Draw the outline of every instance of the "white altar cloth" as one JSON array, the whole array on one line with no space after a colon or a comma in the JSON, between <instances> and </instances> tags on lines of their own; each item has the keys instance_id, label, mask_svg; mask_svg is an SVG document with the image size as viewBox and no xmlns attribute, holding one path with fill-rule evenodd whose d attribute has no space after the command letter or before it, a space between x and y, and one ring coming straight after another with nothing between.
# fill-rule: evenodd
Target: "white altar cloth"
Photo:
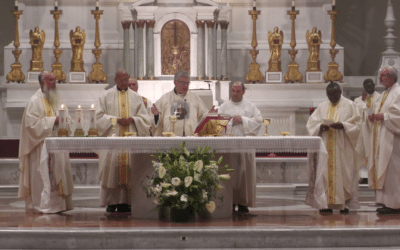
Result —
<instances>
[{"instance_id":1,"label":"white altar cloth","mask_svg":"<svg viewBox=\"0 0 400 250\"><path fill-rule=\"evenodd\" d=\"M45 153L56 153L60 152L81 153L87 153L105 151L112 151L122 153L129 153L134 154L132 158L136 163L140 162L142 157L135 157L135 155L144 154L153 154L157 153L157 149L163 151L170 151L171 147L177 148L184 140L189 151L195 151L199 145L201 147L209 146L218 153L230 153L253 152L264 153L269 152L280 153L284 152L291 153L307 153L308 160L309 180L309 189L306 198L306 204L318 209L327 208L327 202L325 193L326 187L323 176L327 174L327 163L328 155L323 142L320 137L312 136L270 136L268 137L51 137L45 139ZM140 184L147 175L135 176L133 168L132 183L133 193L140 193L141 199L143 198L144 191L140 189ZM139 208L135 209L133 202L132 213L135 215L134 211L143 214L138 217L148 218L147 214L151 214L150 218L156 215L149 209L144 209L143 205ZM225 198L225 202L229 204L228 215L231 215L231 204ZM152 166L148 165L148 173L152 173ZM141 167L146 164L135 164ZM149 198L147 202L152 202ZM219 215L215 217L221 218Z\"/></svg>"}]
</instances>

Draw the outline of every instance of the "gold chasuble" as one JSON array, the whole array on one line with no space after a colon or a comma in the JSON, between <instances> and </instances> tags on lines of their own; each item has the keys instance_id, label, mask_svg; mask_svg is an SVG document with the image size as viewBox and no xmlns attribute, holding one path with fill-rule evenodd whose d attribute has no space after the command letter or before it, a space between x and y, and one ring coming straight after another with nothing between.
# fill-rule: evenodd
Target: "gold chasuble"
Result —
<instances>
[{"instance_id":1,"label":"gold chasuble","mask_svg":"<svg viewBox=\"0 0 400 250\"><path fill-rule=\"evenodd\" d=\"M127 153L123 153L118 155L118 187L121 188L129 187L130 179L130 172L128 155ZM119 117L124 118L129 118L129 104L128 91L118 91L118 99ZM125 132L129 132L129 126L123 127L125 126L119 126L119 136L124 136Z\"/></svg>"},{"instance_id":2,"label":"gold chasuble","mask_svg":"<svg viewBox=\"0 0 400 250\"><path fill-rule=\"evenodd\" d=\"M336 174L337 176L336 170L337 172L336 165L336 130L332 128L330 128L328 132L328 143L327 147L328 155L328 197L328 204L336 204ZM328 119L332 120L337 123L338 109L339 106L337 102L334 106L334 104L330 103L327 116L327 120Z\"/></svg>"},{"instance_id":3,"label":"gold chasuble","mask_svg":"<svg viewBox=\"0 0 400 250\"><path fill-rule=\"evenodd\" d=\"M372 186L373 189L378 189L378 183L377 179L378 179L377 175L376 160L376 151L377 143L378 137L377 139L378 131L378 121L374 121L373 134L373 151L372 158L373 164L372 162L371 170L369 173L369 178L372 182L373 185ZM379 113L388 95L388 90L385 90L383 94L382 101L381 101L379 109L377 113Z\"/></svg>"}]
</instances>

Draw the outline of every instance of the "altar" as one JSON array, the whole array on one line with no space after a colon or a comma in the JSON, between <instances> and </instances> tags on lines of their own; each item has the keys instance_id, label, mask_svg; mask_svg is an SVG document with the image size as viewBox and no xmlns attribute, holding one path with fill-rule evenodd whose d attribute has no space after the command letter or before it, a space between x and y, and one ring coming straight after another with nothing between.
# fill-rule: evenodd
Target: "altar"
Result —
<instances>
[{"instance_id":1,"label":"altar","mask_svg":"<svg viewBox=\"0 0 400 250\"><path fill-rule=\"evenodd\" d=\"M143 154L156 154L158 150L170 152L172 147L178 147L182 142L186 142L186 146L189 151L195 151L199 145L201 147L209 146L219 154L228 153L284 152L307 153L308 161L309 181L309 189L305 200L306 204L318 209L327 208L327 203L325 192L324 175L327 175L327 152L323 143L320 137L307 136L295 137L291 136L283 137L221 137L217 138L211 137L131 137L98 137L88 138L60 137L46 138L42 153L42 157L47 158L49 153L72 152L76 153L107 152L128 153L132 154L133 165L132 174L132 213L135 218L158 218L158 213L154 212L155 205L150 199L146 199L145 193L141 187L141 183L146 180L146 176L152 174L153 170L151 165L142 166L149 163L148 159L142 158ZM231 216L232 212L232 198L231 187L228 181L224 183L225 188L223 191L224 199L224 203L217 204L218 209L213 213L213 218L225 218ZM141 172L140 176L135 175L135 168L149 168ZM43 180L45 184L51 178L46 178ZM45 190L44 190L42 194L51 193ZM46 169L41 169L42 172L46 172ZM43 185L46 187L50 188L50 185Z\"/></svg>"}]
</instances>

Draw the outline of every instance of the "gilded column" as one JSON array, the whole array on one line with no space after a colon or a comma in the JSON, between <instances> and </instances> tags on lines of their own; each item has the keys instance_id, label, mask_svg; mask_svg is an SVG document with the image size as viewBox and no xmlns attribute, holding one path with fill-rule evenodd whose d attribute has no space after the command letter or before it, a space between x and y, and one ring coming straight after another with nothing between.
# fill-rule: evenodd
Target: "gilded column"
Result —
<instances>
[{"instance_id":1,"label":"gilded column","mask_svg":"<svg viewBox=\"0 0 400 250\"><path fill-rule=\"evenodd\" d=\"M207 44L207 70L208 80L214 80L214 59L213 61L214 55L214 45L213 47L214 41L214 25L215 21L213 20L208 20L206 21L208 33Z\"/></svg>"},{"instance_id":2,"label":"gilded column","mask_svg":"<svg viewBox=\"0 0 400 250\"><path fill-rule=\"evenodd\" d=\"M204 27L205 21L203 20L197 20L196 22L198 30L198 38L197 57L197 75L198 75L197 79L199 80L203 80L205 75L205 38Z\"/></svg>"},{"instance_id":3,"label":"gilded column","mask_svg":"<svg viewBox=\"0 0 400 250\"><path fill-rule=\"evenodd\" d=\"M221 26L221 80L228 80L227 75L227 31L229 23L228 21L220 21L219 23Z\"/></svg>"},{"instance_id":4,"label":"gilded column","mask_svg":"<svg viewBox=\"0 0 400 250\"><path fill-rule=\"evenodd\" d=\"M130 72L130 41L129 32L132 21L123 21L121 22L124 32L124 38L123 49L124 53L123 58L123 65L124 69L126 72Z\"/></svg>"},{"instance_id":5,"label":"gilded column","mask_svg":"<svg viewBox=\"0 0 400 250\"><path fill-rule=\"evenodd\" d=\"M148 80L153 80L155 79L154 74L154 30L155 20L147 20L146 31L146 72L147 72L146 76Z\"/></svg>"},{"instance_id":6,"label":"gilded column","mask_svg":"<svg viewBox=\"0 0 400 250\"><path fill-rule=\"evenodd\" d=\"M145 78L144 65L145 60L144 53L144 42L143 31L146 21L144 20L139 20L135 23L137 23L137 52L136 50L137 56L137 63L138 63L136 67L137 67L137 78L138 80L142 80Z\"/></svg>"}]
</instances>

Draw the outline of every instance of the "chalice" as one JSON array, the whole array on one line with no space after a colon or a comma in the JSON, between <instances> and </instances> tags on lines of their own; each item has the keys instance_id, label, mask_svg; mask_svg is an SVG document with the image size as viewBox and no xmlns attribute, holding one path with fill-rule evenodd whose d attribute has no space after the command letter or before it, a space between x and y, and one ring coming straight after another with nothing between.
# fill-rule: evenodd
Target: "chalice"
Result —
<instances>
[{"instance_id":1,"label":"chalice","mask_svg":"<svg viewBox=\"0 0 400 250\"><path fill-rule=\"evenodd\" d=\"M177 123L177 116L175 115L171 115L173 116L169 116L169 119L172 125L171 128L172 126L172 131L171 131L173 135L175 135L174 133L175 125L176 121Z\"/></svg>"},{"instance_id":2,"label":"chalice","mask_svg":"<svg viewBox=\"0 0 400 250\"><path fill-rule=\"evenodd\" d=\"M263 119L263 123L265 127L265 135L263 136L268 136L268 126L270 123L270 119Z\"/></svg>"},{"instance_id":3,"label":"chalice","mask_svg":"<svg viewBox=\"0 0 400 250\"><path fill-rule=\"evenodd\" d=\"M117 125L118 118L110 118L110 119L112 126L113 133L111 137L116 137L116 132L115 134L116 128L116 123Z\"/></svg>"}]
</instances>

